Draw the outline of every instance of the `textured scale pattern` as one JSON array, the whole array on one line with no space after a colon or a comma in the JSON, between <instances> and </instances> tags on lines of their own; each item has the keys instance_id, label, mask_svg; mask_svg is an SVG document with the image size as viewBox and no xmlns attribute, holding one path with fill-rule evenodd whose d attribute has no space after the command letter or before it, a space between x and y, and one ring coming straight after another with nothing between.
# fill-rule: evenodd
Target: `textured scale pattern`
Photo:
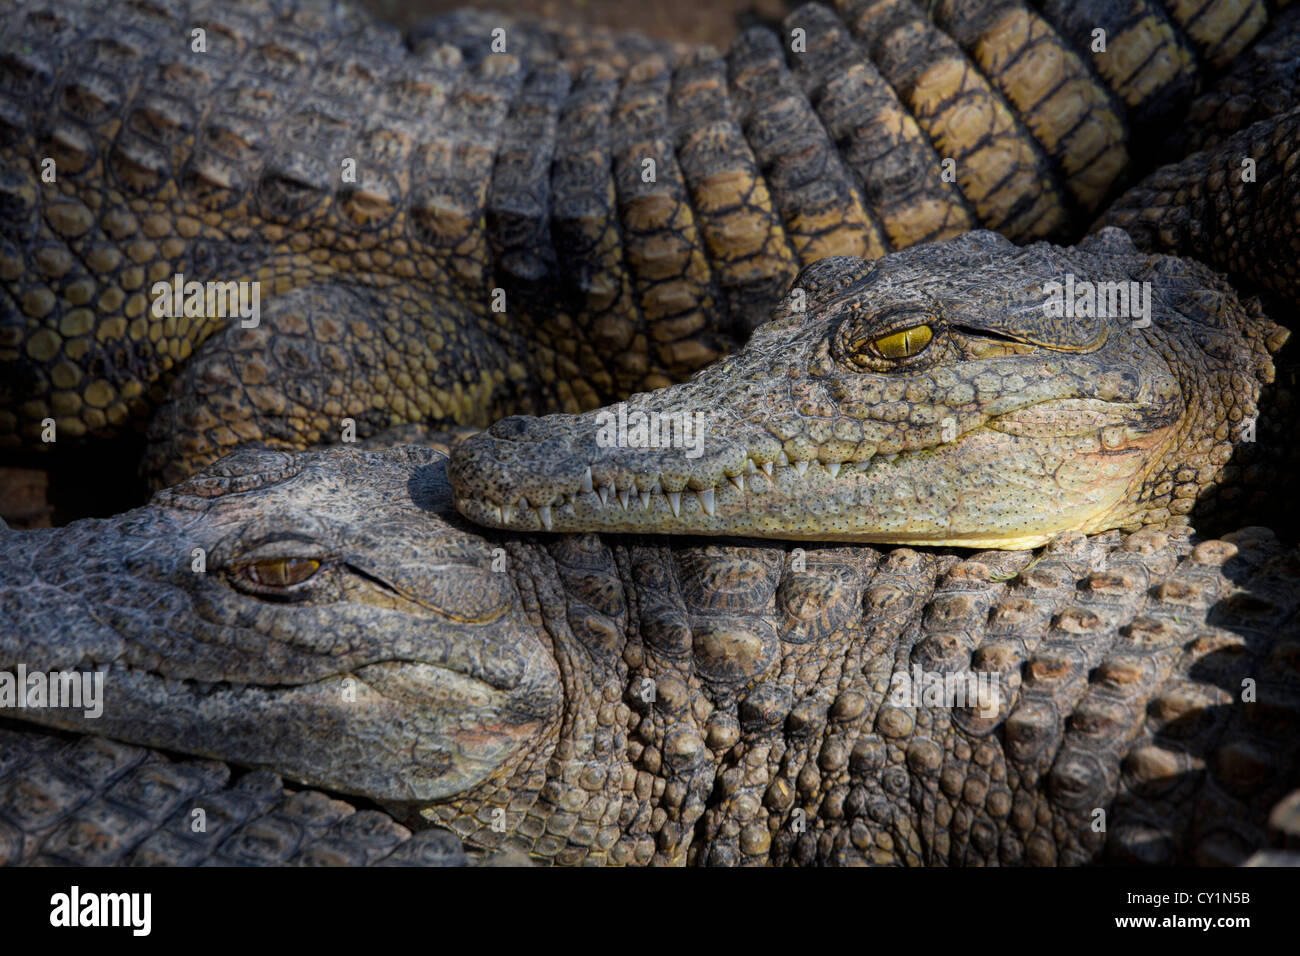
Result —
<instances>
[{"instance_id":1,"label":"textured scale pattern","mask_svg":"<svg viewBox=\"0 0 1300 956\"><path fill-rule=\"evenodd\" d=\"M1036 554L579 534L540 537L470 529L451 511L444 454L407 447L380 452L239 453L147 506L114 519L0 536L0 581L21 603L4 607L0 665L64 666L85 654L109 669L105 716L85 722L28 709L25 718L172 749L198 748L261 769L232 783L225 765L160 758L113 742L4 734L0 770L0 798L0 840L9 860L56 857L91 828L106 859L214 860L254 851L261 861L390 861L421 852L425 839L313 793L287 796L271 772L384 802L400 787L464 782L403 806L456 832L470 848L506 851L561 865L1236 863L1279 841L1268 813L1300 782L1300 622L1295 585L1300 553L1260 528L1202 541L1184 530L1061 536ZM293 682L295 653L321 631L340 635L316 673L346 675L421 710L426 727L388 716L380 740L357 709L332 712L327 726L274 702L315 685L195 693L193 679L232 679L244 654L281 661L279 681ZM441 667L513 680L546 715L474 780L462 776L480 741L520 716L483 709L482 690L424 681L417 666L378 682L370 657L400 661L415 647L447 643ZM315 594L255 594L234 584L243 553L291 530L299 553L322 553L363 513L383 534L353 528L352 547ZM895 698L893 681L919 668L932 675L996 674L1000 690L997 710ZM174 622L164 683L137 669L151 637L149 608L166 605ZM204 842L173 830L195 800L232 808ZM475 728L439 762L407 764L411 750L430 747L428 726ZM423 603L418 644L389 621L408 596ZM104 588L137 596L114 615L76 610L105 600ZM187 571L191 544L211 548L206 579ZM62 604L31 592L33 574L62 591ZM353 737L373 741L359 777ZM48 775L21 774L23 760L42 760ZM376 646L369 652L350 636L360 627Z\"/></svg>"},{"instance_id":2,"label":"textured scale pattern","mask_svg":"<svg viewBox=\"0 0 1300 956\"><path fill-rule=\"evenodd\" d=\"M1122 227L1143 248L1191 257L1245 279L1294 303L1300 290L1300 218L1295 209L1300 187L1300 106L1256 124L1230 137L1217 146L1160 169L1120 197L1096 225ZM1246 245L1233 238L1244 233L1252 238ZM1246 177L1246 162L1253 166L1251 178Z\"/></svg>"},{"instance_id":3,"label":"textured scale pattern","mask_svg":"<svg viewBox=\"0 0 1300 956\"><path fill-rule=\"evenodd\" d=\"M1228 136L1252 124L1286 112L1300 103L1300 7L1293 6L1282 10L1266 35L1234 61L1229 71L1189 105L1186 121L1171 139L1167 156L1172 160L1215 146Z\"/></svg>"},{"instance_id":4,"label":"textured scale pattern","mask_svg":"<svg viewBox=\"0 0 1300 956\"><path fill-rule=\"evenodd\" d=\"M142 748L96 737L68 739L0 725L0 865L335 866L465 866L469 862L459 842L446 831L427 829L413 832L377 810L358 810L341 800L310 790L288 791L278 776L266 770L235 777L229 767L217 761L171 758Z\"/></svg>"},{"instance_id":5,"label":"textured scale pattern","mask_svg":"<svg viewBox=\"0 0 1300 956\"><path fill-rule=\"evenodd\" d=\"M854 0L799 8L778 32L754 28L726 54L582 28L517 23L482 13L450 14L412 38L326 3L252 0L225 3L6 0L0 65L0 446L10 454L44 449L41 422L51 418L65 444L149 427L145 471L159 487L245 443L289 449L339 440L344 418L365 438L408 424L481 426L507 413L579 410L683 378L735 347L760 322L798 269L828 255L872 256L983 224L1018 240L1062 236L1093 215L1144 139L1177 121L1201 74L1234 58L1267 24L1263 0L1025 5L1021 0ZM261 325L253 329L219 316L153 317L151 287L179 273L192 281L261 282ZM1091 53L1091 24L1108 29L1109 53ZM490 52L491 29L505 25L507 53ZM43 159L55 161L56 182L43 181ZM195 29L205 30L206 51L192 49ZM355 160L356 181L342 178L346 159Z\"/></svg>"}]
</instances>

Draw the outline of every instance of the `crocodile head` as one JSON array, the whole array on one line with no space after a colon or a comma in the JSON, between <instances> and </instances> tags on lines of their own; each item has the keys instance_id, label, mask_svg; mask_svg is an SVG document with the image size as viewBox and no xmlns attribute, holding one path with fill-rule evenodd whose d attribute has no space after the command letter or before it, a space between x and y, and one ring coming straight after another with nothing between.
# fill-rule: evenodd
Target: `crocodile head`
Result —
<instances>
[{"instance_id":1,"label":"crocodile head","mask_svg":"<svg viewBox=\"0 0 1300 956\"><path fill-rule=\"evenodd\" d=\"M492 547L482 535L459 530L431 514L450 510L442 456L413 448L389 454L334 451L296 455L263 451L238 452L131 512L106 520L87 520L53 530L0 533L0 670L104 672L104 702L99 716L74 709L30 709L13 713L32 720L158 747L278 769L289 778L389 802L429 802L459 795L535 755L536 741L558 722L563 700L554 657L520 613L518 595L507 574L494 573Z\"/></svg>"},{"instance_id":2,"label":"crocodile head","mask_svg":"<svg viewBox=\"0 0 1300 956\"><path fill-rule=\"evenodd\" d=\"M1215 484L1250 420L1286 332L1240 302L1223 279L1193 262L1137 253L1125 234L1111 228L1068 250L1043 243L1022 249L988 231L918 247L878 260L828 259L806 269L770 322L760 327L745 348L682 384L631 398L625 404L580 415L508 418L457 447L449 473L459 511L483 525L522 530L660 532L1027 549L1058 533L1183 523L1199 494Z\"/></svg>"}]
</instances>

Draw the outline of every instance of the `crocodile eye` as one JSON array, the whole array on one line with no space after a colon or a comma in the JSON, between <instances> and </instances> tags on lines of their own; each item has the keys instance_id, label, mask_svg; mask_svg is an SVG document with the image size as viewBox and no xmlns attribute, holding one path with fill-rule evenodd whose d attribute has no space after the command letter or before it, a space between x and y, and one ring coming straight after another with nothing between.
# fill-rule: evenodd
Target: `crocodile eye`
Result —
<instances>
[{"instance_id":1,"label":"crocodile eye","mask_svg":"<svg viewBox=\"0 0 1300 956\"><path fill-rule=\"evenodd\" d=\"M918 354L927 347L932 338L932 331L929 325L918 325L889 334L873 341L872 345L880 356L890 359L898 359L907 358Z\"/></svg>"},{"instance_id":2,"label":"crocodile eye","mask_svg":"<svg viewBox=\"0 0 1300 956\"><path fill-rule=\"evenodd\" d=\"M240 567L239 572L250 583L267 588L287 588L304 582L311 578L321 566L321 562L313 559L299 558L274 558L254 561Z\"/></svg>"},{"instance_id":3,"label":"crocodile eye","mask_svg":"<svg viewBox=\"0 0 1300 956\"><path fill-rule=\"evenodd\" d=\"M930 325L923 324L906 328L874 339L862 338L851 342L849 346L850 357L856 362L867 363L883 358L893 360L909 358L922 352L929 344L934 336Z\"/></svg>"}]
</instances>

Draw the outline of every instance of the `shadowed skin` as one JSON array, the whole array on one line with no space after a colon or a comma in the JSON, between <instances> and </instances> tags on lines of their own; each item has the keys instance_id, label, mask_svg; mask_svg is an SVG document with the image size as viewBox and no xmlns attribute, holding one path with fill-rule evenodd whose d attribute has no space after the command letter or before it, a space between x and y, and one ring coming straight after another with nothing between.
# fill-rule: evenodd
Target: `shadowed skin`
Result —
<instances>
[{"instance_id":1,"label":"shadowed skin","mask_svg":"<svg viewBox=\"0 0 1300 956\"><path fill-rule=\"evenodd\" d=\"M850 259L827 260L804 271L783 305L741 351L679 385L629 399L628 415L699 416L704 428L698 446L669 435L676 447L648 447L646 434L613 434L608 411L503 420L455 448L449 473L459 511L481 524L524 530L657 532L1029 549L1064 531L1092 532L1185 524L1197 497L1217 485L1273 371L1272 355L1288 337L1251 302L1243 303L1219 275L1190 261L1138 253L1122 231L1107 230L1069 250L1040 243L1023 249L988 231L906 250L873 263ZM1044 308L1048 283L1068 284L1149 283L1150 322L1138 317L1051 317Z\"/></svg>"},{"instance_id":2,"label":"shadowed skin","mask_svg":"<svg viewBox=\"0 0 1300 956\"><path fill-rule=\"evenodd\" d=\"M1300 107L1239 131L1217 147L1160 168L1118 199L1096 225L1122 228L1145 250L1195 258L1229 274L1235 282L1270 291L1293 304L1300 303ZM1300 63L1300 38L1294 42L1296 63ZM1251 166L1249 179L1244 175L1247 162ZM1300 22L1299 7L1292 18Z\"/></svg>"},{"instance_id":3,"label":"shadowed skin","mask_svg":"<svg viewBox=\"0 0 1300 956\"><path fill-rule=\"evenodd\" d=\"M409 829L375 808L362 809L318 791L287 787L282 779L266 769L244 773L222 762L156 751L100 737L54 733L0 719L0 816L5 824L0 835L0 867L20 865L63 866L276 866L464 866L471 862L457 837L441 828ZM200 810L204 827L194 827Z\"/></svg>"},{"instance_id":4,"label":"shadowed skin","mask_svg":"<svg viewBox=\"0 0 1300 956\"><path fill-rule=\"evenodd\" d=\"M473 847L515 849L554 863L752 864L1235 863L1269 841L1267 812L1296 782L1300 713L1295 577L1300 556L1260 528L1198 543L1183 531L1058 537L1039 556L1001 551L961 553L634 536L523 535L470 528L451 508L443 454L413 446L381 452L236 453L126 515L39 531L0 533L0 668L105 670L104 715L96 721L55 709L13 711L16 718L271 770L291 780L376 799L401 820L443 822ZM918 669L938 676L982 673L1000 688L995 700L894 699L898 682ZM206 571L192 571L194 547L206 549Z\"/></svg>"}]
</instances>

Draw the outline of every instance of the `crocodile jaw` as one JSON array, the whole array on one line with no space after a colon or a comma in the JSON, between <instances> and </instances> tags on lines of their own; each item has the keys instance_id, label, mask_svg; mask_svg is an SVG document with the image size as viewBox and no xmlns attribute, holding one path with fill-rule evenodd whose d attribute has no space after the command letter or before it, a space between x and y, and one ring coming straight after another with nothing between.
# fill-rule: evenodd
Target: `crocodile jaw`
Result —
<instances>
[{"instance_id":1,"label":"crocodile jaw","mask_svg":"<svg viewBox=\"0 0 1300 956\"><path fill-rule=\"evenodd\" d=\"M544 418L540 423L569 436L568 451L559 454L550 442L522 443L484 433L461 444L450 472L458 510L481 525L527 531L583 531L735 535L791 539L1013 549L1037 547L1065 530L1091 532L1139 524L1126 502L1176 430L1171 421L1142 422L1142 412L1130 403L1062 400L1041 402L995 417L949 442L913 451L838 462L825 456L797 461L780 452L771 458L759 432L746 441L746 426L730 423L711 432L725 447L712 459L694 465L684 449L616 449L614 454L592 453L591 443L576 438L594 432L598 414Z\"/></svg>"}]
</instances>

